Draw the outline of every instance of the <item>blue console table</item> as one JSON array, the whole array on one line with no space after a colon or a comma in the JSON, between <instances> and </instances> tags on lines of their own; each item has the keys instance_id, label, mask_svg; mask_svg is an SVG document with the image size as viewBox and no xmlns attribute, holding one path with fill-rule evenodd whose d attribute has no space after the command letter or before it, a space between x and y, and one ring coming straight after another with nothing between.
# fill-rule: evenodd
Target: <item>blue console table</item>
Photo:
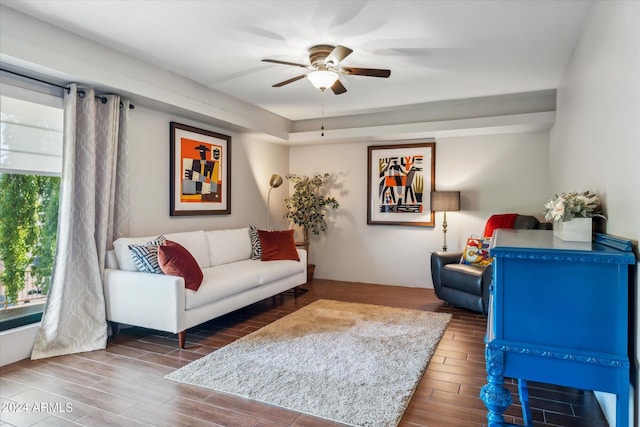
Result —
<instances>
[{"instance_id":1,"label":"blue console table","mask_svg":"<svg viewBox=\"0 0 640 427\"><path fill-rule=\"evenodd\" d=\"M628 301L630 285L630 264L636 264L630 241L596 233L593 243L567 242L554 237L552 231L499 229L494 235L490 250L493 260L493 280L491 289L485 352L486 358L487 384L482 388L480 396L488 410L488 427L506 426L503 413L512 402L511 395L504 385L504 377L517 378L525 425L533 426L528 403L527 380L616 394L616 427L628 427L630 368L628 353Z\"/></svg>"}]
</instances>

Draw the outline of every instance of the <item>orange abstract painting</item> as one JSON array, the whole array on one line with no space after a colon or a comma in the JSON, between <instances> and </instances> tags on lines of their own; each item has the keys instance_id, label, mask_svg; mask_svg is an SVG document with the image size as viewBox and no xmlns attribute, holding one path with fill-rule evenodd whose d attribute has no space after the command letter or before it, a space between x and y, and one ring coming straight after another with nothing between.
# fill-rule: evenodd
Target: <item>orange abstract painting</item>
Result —
<instances>
[{"instance_id":1,"label":"orange abstract painting","mask_svg":"<svg viewBox=\"0 0 640 427\"><path fill-rule=\"evenodd\" d=\"M216 203L221 203L222 173L222 167L221 162L223 154L223 147L219 145L205 143L201 141L194 140L186 138L180 138L181 154L182 176L180 190L180 201L187 203L193 202Z\"/></svg>"}]
</instances>

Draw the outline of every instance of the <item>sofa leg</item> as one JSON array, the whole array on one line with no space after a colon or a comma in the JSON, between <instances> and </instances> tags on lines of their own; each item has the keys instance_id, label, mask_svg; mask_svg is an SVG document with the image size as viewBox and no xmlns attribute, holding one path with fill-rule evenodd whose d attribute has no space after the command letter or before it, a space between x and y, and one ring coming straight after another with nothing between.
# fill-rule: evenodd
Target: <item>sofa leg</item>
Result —
<instances>
[{"instance_id":1,"label":"sofa leg","mask_svg":"<svg viewBox=\"0 0 640 427\"><path fill-rule=\"evenodd\" d=\"M300 285L293 288L294 297L297 299L298 295L301 295L309 291L307 290L309 289L301 287L304 285Z\"/></svg>"},{"instance_id":2,"label":"sofa leg","mask_svg":"<svg viewBox=\"0 0 640 427\"><path fill-rule=\"evenodd\" d=\"M178 332L178 336L179 346L180 349L184 349L185 348L186 334L186 330Z\"/></svg>"},{"instance_id":3,"label":"sofa leg","mask_svg":"<svg viewBox=\"0 0 640 427\"><path fill-rule=\"evenodd\" d=\"M110 327L111 325L112 337L115 338L118 333L118 324L117 322L109 321Z\"/></svg>"}]
</instances>

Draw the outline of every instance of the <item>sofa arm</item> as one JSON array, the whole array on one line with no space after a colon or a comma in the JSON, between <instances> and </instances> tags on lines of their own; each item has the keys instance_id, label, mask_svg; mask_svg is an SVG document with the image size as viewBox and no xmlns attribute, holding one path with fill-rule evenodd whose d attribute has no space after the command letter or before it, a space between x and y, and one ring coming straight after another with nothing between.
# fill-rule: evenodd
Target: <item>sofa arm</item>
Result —
<instances>
[{"instance_id":1,"label":"sofa arm","mask_svg":"<svg viewBox=\"0 0 640 427\"><path fill-rule=\"evenodd\" d=\"M303 263L305 270L305 275L306 273L306 266L308 262L307 257L307 252L305 249L297 248L297 252L301 263Z\"/></svg>"},{"instance_id":2,"label":"sofa arm","mask_svg":"<svg viewBox=\"0 0 640 427\"><path fill-rule=\"evenodd\" d=\"M441 281L441 270L445 265L455 263L459 263L460 259L462 255L462 252L433 252L431 255L431 275L436 295L440 297Z\"/></svg>"},{"instance_id":3,"label":"sofa arm","mask_svg":"<svg viewBox=\"0 0 640 427\"><path fill-rule=\"evenodd\" d=\"M176 333L181 331L185 312L185 285L182 277L159 274L124 271L126 270L105 269L103 280L107 320L120 323Z\"/></svg>"}]
</instances>

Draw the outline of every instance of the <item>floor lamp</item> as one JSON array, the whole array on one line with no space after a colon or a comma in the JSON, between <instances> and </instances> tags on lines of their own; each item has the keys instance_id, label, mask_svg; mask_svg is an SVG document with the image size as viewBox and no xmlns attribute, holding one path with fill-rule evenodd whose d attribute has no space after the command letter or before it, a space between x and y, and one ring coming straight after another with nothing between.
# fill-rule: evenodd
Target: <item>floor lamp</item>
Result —
<instances>
[{"instance_id":1,"label":"floor lamp","mask_svg":"<svg viewBox=\"0 0 640 427\"><path fill-rule=\"evenodd\" d=\"M273 174L270 179L270 188L268 193L268 197L266 211L266 229L269 230L269 213L270 197L271 191L275 188L277 188L282 185L283 181L283 179L280 175L276 174Z\"/></svg>"},{"instance_id":2,"label":"floor lamp","mask_svg":"<svg viewBox=\"0 0 640 427\"><path fill-rule=\"evenodd\" d=\"M431 193L431 211L442 211L444 215L443 224L443 251L447 252L446 235L447 230L446 211L460 211L460 191L435 191Z\"/></svg>"}]
</instances>

